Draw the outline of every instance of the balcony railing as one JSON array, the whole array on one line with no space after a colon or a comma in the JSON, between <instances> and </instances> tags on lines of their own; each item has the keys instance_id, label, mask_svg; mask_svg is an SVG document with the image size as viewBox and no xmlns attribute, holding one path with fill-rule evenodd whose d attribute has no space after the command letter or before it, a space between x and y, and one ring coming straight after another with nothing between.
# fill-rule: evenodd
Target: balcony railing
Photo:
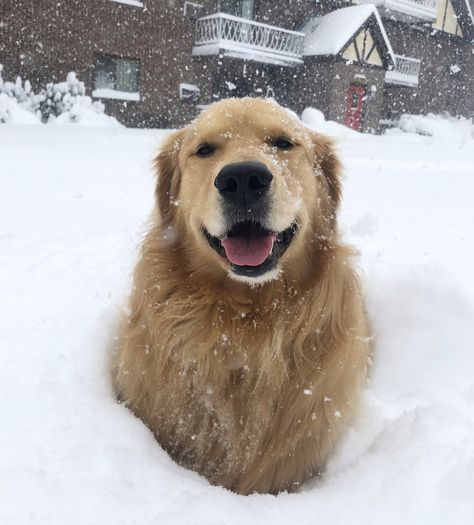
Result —
<instances>
[{"instance_id":1,"label":"balcony railing","mask_svg":"<svg viewBox=\"0 0 474 525\"><path fill-rule=\"evenodd\" d=\"M387 71L385 77L385 81L387 84L398 85L413 87L417 87L421 63L421 60L399 55L395 55L396 63L395 70Z\"/></svg>"},{"instance_id":2,"label":"balcony railing","mask_svg":"<svg viewBox=\"0 0 474 525\"><path fill-rule=\"evenodd\" d=\"M403 21L435 21L437 14L437 6L438 0L358 0L357 3L372 3L378 8L382 15L382 16Z\"/></svg>"},{"instance_id":3,"label":"balcony railing","mask_svg":"<svg viewBox=\"0 0 474 525\"><path fill-rule=\"evenodd\" d=\"M196 34L193 55L214 55L222 52L227 55L250 59L260 62L272 63L282 65L291 65L302 63L302 57L304 42L304 34L268 25L222 13L212 15L201 18L196 21Z\"/></svg>"}]
</instances>

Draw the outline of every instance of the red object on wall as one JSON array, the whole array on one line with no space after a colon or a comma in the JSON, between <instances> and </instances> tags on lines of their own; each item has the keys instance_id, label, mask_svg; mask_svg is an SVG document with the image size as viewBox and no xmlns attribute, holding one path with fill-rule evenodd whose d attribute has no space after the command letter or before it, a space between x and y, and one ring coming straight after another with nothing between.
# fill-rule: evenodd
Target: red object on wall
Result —
<instances>
[{"instance_id":1,"label":"red object on wall","mask_svg":"<svg viewBox=\"0 0 474 525\"><path fill-rule=\"evenodd\" d=\"M358 84L351 84L348 91L347 102L347 107L345 119L345 125L357 131L360 131L362 126L362 117L365 99L366 97L366 87Z\"/></svg>"}]
</instances>

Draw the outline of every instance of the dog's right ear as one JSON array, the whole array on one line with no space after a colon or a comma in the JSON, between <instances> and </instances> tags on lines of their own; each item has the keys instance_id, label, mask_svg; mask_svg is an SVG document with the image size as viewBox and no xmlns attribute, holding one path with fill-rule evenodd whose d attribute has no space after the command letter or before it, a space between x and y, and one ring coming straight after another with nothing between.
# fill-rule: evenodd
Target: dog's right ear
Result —
<instances>
[{"instance_id":1,"label":"dog's right ear","mask_svg":"<svg viewBox=\"0 0 474 525\"><path fill-rule=\"evenodd\" d=\"M158 207L163 223L169 224L173 221L176 214L176 206L181 180L181 176L178 159L181 144L184 133L184 129L174 132L168 137L155 159L154 164L155 170L158 178L155 195Z\"/></svg>"}]
</instances>

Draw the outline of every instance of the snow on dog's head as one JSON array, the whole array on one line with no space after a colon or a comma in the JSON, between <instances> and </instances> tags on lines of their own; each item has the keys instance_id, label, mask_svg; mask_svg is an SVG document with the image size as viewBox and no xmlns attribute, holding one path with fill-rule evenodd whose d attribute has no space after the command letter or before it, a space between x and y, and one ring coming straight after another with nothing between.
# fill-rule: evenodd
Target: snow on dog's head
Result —
<instances>
[{"instance_id":1,"label":"snow on dog's head","mask_svg":"<svg viewBox=\"0 0 474 525\"><path fill-rule=\"evenodd\" d=\"M244 98L226 100L213 104L188 126L173 133L164 145L156 160L158 179L156 194L162 228L175 230L183 262L190 265L190 270L194 275L204 268L217 275L226 275L253 285L271 280L284 273L308 270L315 251L321 253L335 235L335 215L340 197L339 171L340 165L329 139L308 129L293 115L272 100Z\"/></svg>"}]
</instances>

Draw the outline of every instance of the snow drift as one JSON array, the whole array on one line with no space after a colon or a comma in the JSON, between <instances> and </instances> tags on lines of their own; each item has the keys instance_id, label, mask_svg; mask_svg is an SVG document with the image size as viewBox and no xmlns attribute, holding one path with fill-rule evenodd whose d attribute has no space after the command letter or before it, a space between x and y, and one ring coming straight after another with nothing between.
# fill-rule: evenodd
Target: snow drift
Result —
<instances>
[{"instance_id":1,"label":"snow drift","mask_svg":"<svg viewBox=\"0 0 474 525\"><path fill-rule=\"evenodd\" d=\"M325 118L323 113L319 110L314 108L308 107L303 112L301 116L301 121L308 127L314 130L328 135L334 137L343 138L351 136L355 137L360 134L354 130L334 121L327 121Z\"/></svg>"},{"instance_id":2,"label":"snow drift","mask_svg":"<svg viewBox=\"0 0 474 525\"><path fill-rule=\"evenodd\" d=\"M438 137L456 137L461 139L466 138L474 138L474 125L471 119L453 117L448 114L437 115L429 112L427 115L415 115L405 114L401 116L395 129L388 130L387 133L396 133L398 129L405 132Z\"/></svg>"},{"instance_id":3,"label":"snow drift","mask_svg":"<svg viewBox=\"0 0 474 525\"><path fill-rule=\"evenodd\" d=\"M108 367L111 337L131 283L131 271L153 201L154 177L149 166L162 132L71 126L0 127L1 160L0 181L0 363L0 522L10 525L39 524L206 524L357 524L470 525L474 520L474 377L472 370L472 324L474 317L474 243L472 164L474 141L404 134L377 137L350 133L338 142L346 169L345 196L340 218L348 239L362 252L359 261L374 333L375 356L361 415L338 449L322 478L306 484L297 495L237 497L173 463L157 444L146 427L114 399Z\"/></svg>"},{"instance_id":4,"label":"snow drift","mask_svg":"<svg viewBox=\"0 0 474 525\"><path fill-rule=\"evenodd\" d=\"M16 100L10 97L4 93L0 93L0 124L6 124L4 123L20 125L21 124L35 125L41 123L37 116L19 105Z\"/></svg>"}]
</instances>

